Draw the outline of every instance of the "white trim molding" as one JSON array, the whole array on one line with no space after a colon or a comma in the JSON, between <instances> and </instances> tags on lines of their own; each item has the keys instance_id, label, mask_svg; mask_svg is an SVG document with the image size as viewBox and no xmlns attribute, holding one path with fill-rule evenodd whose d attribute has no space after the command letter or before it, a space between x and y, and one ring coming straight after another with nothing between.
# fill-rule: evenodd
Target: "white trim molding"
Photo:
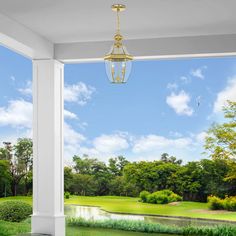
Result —
<instances>
[{"instance_id":1,"label":"white trim molding","mask_svg":"<svg viewBox=\"0 0 236 236\"><path fill-rule=\"evenodd\" d=\"M17 22L2 14L0 14L0 44L21 54L31 59L48 59L53 58L54 50L54 44L40 35L32 31L23 25Z\"/></svg>"},{"instance_id":2,"label":"white trim molding","mask_svg":"<svg viewBox=\"0 0 236 236\"><path fill-rule=\"evenodd\" d=\"M207 57L230 56L236 56L236 37L235 33L230 35L221 35L199 36L172 37L168 38L137 39L127 40L124 43L130 54L134 55L134 59L138 60L155 59L170 59L192 57ZM102 61L104 56L109 50L113 42L111 41L98 42L83 42L59 44L55 44L55 51L54 58L65 63L91 62Z\"/></svg>"}]
</instances>

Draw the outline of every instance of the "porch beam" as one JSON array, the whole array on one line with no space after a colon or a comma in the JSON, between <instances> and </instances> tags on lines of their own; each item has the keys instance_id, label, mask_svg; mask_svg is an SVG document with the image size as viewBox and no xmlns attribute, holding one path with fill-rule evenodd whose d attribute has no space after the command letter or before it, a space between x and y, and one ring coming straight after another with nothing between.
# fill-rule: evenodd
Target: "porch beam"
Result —
<instances>
[{"instance_id":1,"label":"porch beam","mask_svg":"<svg viewBox=\"0 0 236 236\"><path fill-rule=\"evenodd\" d=\"M33 104L34 108L33 121L33 149L34 153L33 168L33 204L32 227L32 233L49 234L55 236L65 236L64 200L64 169L63 148L64 150L63 133L64 117L63 113L64 109L63 106L64 102L63 98L64 78L63 64L55 60L33 60Z\"/></svg>"},{"instance_id":2,"label":"porch beam","mask_svg":"<svg viewBox=\"0 0 236 236\"><path fill-rule=\"evenodd\" d=\"M199 36L174 37L164 38L140 39L125 40L125 44L130 52L134 56L136 60L143 59L161 59L170 58L170 59L190 57L203 57L232 56L236 55L236 34L231 34L227 35L221 35ZM108 52L113 42L111 41L83 42L69 43L55 44L55 54L54 58L65 63L73 63L91 61L102 61L104 54Z\"/></svg>"},{"instance_id":3,"label":"porch beam","mask_svg":"<svg viewBox=\"0 0 236 236\"><path fill-rule=\"evenodd\" d=\"M53 58L54 50L54 44L40 35L32 31L23 25L17 22L2 14L0 14L0 44L25 56L31 59L46 59Z\"/></svg>"}]
</instances>

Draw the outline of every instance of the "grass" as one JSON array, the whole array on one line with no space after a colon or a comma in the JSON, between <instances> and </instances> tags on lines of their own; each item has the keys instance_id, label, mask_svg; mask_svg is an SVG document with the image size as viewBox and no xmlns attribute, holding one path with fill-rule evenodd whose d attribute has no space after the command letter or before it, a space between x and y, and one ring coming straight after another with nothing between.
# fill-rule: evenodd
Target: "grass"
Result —
<instances>
[{"instance_id":1,"label":"grass","mask_svg":"<svg viewBox=\"0 0 236 236\"><path fill-rule=\"evenodd\" d=\"M125 220L111 220L113 219L105 220L87 220L80 218L69 218L66 223L70 226L85 227L94 228L115 229L127 231L141 232L146 233L160 233L182 235L183 229L175 226L170 226L153 223L143 222L145 221Z\"/></svg>"},{"instance_id":2,"label":"grass","mask_svg":"<svg viewBox=\"0 0 236 236\"><path fill-rule=\"evenodd\" d=\"M151 235L146 233L132 232L127 232L118 230L108 229L91 228L74 226L68 226L67 224L66 231L66 236L122 236L149 236ZM12 222L0 221L0 236L11 236L19 234L24 233L30 232L30 228L31 228L30 224L30 220L26 220L26 221L18 223ZM157 234L152 234L152 236L167 236L166 234L164 235Z\"/></svg>"},{"instance_id":3,"label":"grass","mask_svg":"<svg viewBox=\"0 0 236 236\"><path fill-rule=\"evenodd\" d=\"M18 223L12 222L0 221L0 236L3 236L16 235L20 233L30 232L30 225L29 221L26 221Z\"/></svg>"},{"instance_id":4,"label":"grass","mask_svg":"<svg viewBox=\"0 0 236 236\"><path fill-rule=\"evenodd\" d=\"M165 226L151 223L147 223L140 221L109 220L103 221L88 221L80 219L74 219L67 221L66 232L66 236L131 236L150 236L148 235L157 236L173 236L182 235L195 236L199 235L204 236L236 236L236 227L223 226L213 227L189 227L179 228L172 226ZM30 219L20 223L15 223L0 221L0 236L5 236L16 235L20 233L26 233L30 231ZM165 233L163 234L156 234L155 232ZM120 229L115 231L115 228Z\"/></svg>"},{"instance_id":5,"label":"grass","mask_svg":"<svg viewBox=\"0 0 236 236\"><path fill-rule=\"evenodd\" d=\"M185 217L198 218L218 220L223 220L236 221L236 212L220 211L213 211L208 209L208 205L206 203L190 202L181 202L176 205L159 205L143 203L139 202L137 198L111 196L93 197L71 196L71 198L65 200L65 204L75 204L89 206L98 206L107 211L119 213L140 214L160 215L167 216L180 216ZM8 200L19 200L27 202L31 204L33 199L30 197L9 197L7 198L0 198L0 202Z\"/></svg>"},{"instance_id":6,"label":"grass","mask_svg":"<svg viewBox=\"0 0 236 236\"><path fill-rule=\"evenodd\" d=\"M78 227L69 226L68 228L67 226L67 231L66 236L150 236L150 234L148 233L132 232L128 232L119 230L105 229L96 228ZM151 236L169 236L166 234L151 234ZM172 236L174 236L173 234Z\"/></svg>"},{"instance_id":7,"label":"grass","mask_svg":"<svg viewBox=\"0 0 236 236\"><path fill-rule=\"evenodd\" d=\"M204 236L236 236L236 226L228 226L224 225L208 227L184 226L186 227L169 226L160 224L144 222L145 221L123 220L87 220L80 218L69 218L67 221L68 226L72 226L94 228L115 229L129 231L149 233L161 233L173 235Z\"/></svg>"}]
</instances>

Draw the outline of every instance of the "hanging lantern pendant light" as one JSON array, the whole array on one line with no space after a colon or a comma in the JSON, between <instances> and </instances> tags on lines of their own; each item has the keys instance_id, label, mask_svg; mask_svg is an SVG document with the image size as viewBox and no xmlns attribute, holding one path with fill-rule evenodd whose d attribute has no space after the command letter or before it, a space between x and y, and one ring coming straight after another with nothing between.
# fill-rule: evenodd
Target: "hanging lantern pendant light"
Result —
<instances>
[{"instance_id":1,"label":"hanging lantern pendant light","mask_svg":"<svg viewBox=\"0 0 236 236\"><path fill-rule=\"evenodd\" d=\"M122 83L126 83L131 71L133 57L128 53L125 47L122 42L123 38L120 32L120 19L119 14L120 12L125 10L126 9L125 5L119 4L114 4L116 5L112 5L112 10L116 12L117 14L117 31L114 37L114 43L109 53L104 57L106 68L106 72L109 79L112 83L120 84Z\"/></svg>"}]
</instances>

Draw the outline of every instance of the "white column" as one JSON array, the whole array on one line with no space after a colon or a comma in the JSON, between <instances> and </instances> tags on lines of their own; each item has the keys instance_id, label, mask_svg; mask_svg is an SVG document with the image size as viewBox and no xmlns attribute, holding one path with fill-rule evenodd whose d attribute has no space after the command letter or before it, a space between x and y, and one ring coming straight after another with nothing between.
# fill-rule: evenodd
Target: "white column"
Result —
<instances>
[{"instance_id":1,"label":"white column","mask_svg":"<svg viewBox=\"0 0 236 236\"><path fill-rule=\"evenodd\" d=\"M33 63L33 108L34 112L33 119L33 149L34 153L33 166L33 204L32 227L32 233L39 233L50 234L54 236L65 236L64 199L64 177L63 154L63 136L64 110L63 106L64 70L63 71L64 66L60 62L53 60L35 60Z\"/></svg>"}]
</instances>

